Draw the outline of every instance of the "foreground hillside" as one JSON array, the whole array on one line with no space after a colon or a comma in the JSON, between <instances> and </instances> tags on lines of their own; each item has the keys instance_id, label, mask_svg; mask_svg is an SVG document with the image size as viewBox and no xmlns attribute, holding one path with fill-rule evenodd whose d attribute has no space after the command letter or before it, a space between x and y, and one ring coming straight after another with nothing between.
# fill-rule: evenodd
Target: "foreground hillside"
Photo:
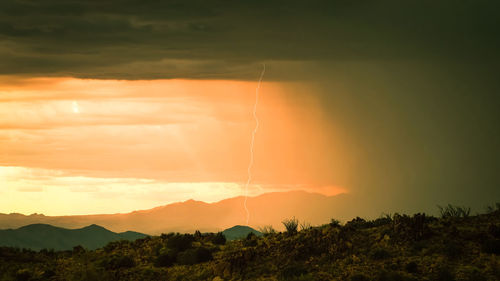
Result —
<instances>
[{"instance_id":1,"label":"foreground hillside","mask_svg":"<svg viewBox=\"0 0 500 281\"><path fill-rule=\"evenodd\" d=\"M166 234L156 237L149 237L132 242L126 241L113 242L102 248L90 252L78 246L73 251L59 252L44 251L37 252L0 248L0 280L353 280L500 280L500 210L476 216L468 216L468 212L459 212L455 209L444 210L442 219L419 214L409 216L396 214L371 221L356 218L343 225L334 220L329 224L295 231L293 219L288 221L288 232L275 234L269 227L267 233L260 237L251 234L245 239L227 242L222 234Z\"/></svg>"}]
</instances>

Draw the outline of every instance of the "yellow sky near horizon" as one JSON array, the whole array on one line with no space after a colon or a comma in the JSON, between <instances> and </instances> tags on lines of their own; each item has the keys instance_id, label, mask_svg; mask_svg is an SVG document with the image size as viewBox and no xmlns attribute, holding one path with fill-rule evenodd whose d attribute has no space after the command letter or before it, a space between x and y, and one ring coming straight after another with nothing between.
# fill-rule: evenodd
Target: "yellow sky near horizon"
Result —
<instances>
[{"instance_id":1,"label":"yellow sky near horizon","mask_svg":"<svg viewBox=\"0 0 500 281\"><path fill-rule=\"evenodd\" d=\"M41 213L52 215L109 213L134 211L189 199L211 202L242 195L249 158L250 135L255 124L251 112L254 103L256 82L214 80L141 80L136 81L63 78L31 78L27 79L0 77L0 176L2 184L0 191L0 212ZM261 125L256 136L252 185L249 189L249 196L266 192L299 189L332 195L346 190L342 176L334 183L327 171L336 170L341 176L346 174L342 165L330 163L331 155L341 155L343 151L335 151L335 140L340 138L324 128L323 113L318 103L310 93L315 87L302 83L263 82L257 111Z\"/></svg>"}]
</instances>

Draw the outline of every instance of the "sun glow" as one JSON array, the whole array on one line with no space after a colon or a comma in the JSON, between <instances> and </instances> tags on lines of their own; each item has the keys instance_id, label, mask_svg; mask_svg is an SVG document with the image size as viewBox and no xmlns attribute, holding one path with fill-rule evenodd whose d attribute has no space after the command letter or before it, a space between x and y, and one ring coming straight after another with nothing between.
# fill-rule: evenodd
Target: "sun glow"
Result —
<instances>
[{"instance_id":1,"label":"sun glow","mask_svg":"<svg viewBox=\"0 0 500 281\"><path fill-rule=\"evenodd\" d=\"M248 135L255 127L254 120L248 117L248 105L254 103L257 82L209 80L165 80L143 81L89 80L66 78L36 78L9 84L0 84L0 168L2 187L0 199L1 212L33 212L55 214L67 214L132 211L189 199L211 202L244 194L249 159L248 150ZM331 143L321 129L321 113L316 101L306 94L313 90L309 85L295 83L262 82L267 94L259 102L259 119L264 121L259 128L259 138L255 138L255 164L252 170L252 183L247 191L250 196L266 192L295 189L300 185L311 191L317 186L332 185L323 167L330 169L331 165L325 164L324 150L331 150ZM16 177L6 174L13 169ZM83 203L66 205L73 200Z\"/></svg>"},{"instance_id":2,"label":"sun glow","mask_svg":"<svg viewBox=\"0 0 500 281\"><path fill-rule=\"evenodd\" d=\"M72 109L74 113L78 114L80 112L79 109L78 103L75 101L73 101L72 105Z\"/></svg>"}]
</instances>

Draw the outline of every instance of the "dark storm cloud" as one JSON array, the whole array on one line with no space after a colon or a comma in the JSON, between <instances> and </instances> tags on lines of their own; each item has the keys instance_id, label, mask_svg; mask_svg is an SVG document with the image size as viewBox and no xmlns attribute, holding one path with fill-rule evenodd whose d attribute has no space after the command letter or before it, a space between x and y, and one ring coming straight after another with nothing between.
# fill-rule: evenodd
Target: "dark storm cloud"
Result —
<instances>
[{"instance_id":1,"label":"dark storm cloud","mask_svg":"<svg viewBox=\"0 0 500 281\"><path fill-rule=\"evenodd\" d=\"M352 175L340 175L332 168L327 185L341 184L354 193L367 195L363 206L372 206L380 211L434 211L436 204L456 203L480 207L500 198L500 135L499 131L500 85L498 74L500 59L500 2L484 0L358 1L210 1L206 0L150 1L1 0L0 5L0 74L35 76L68 76L98 78L143 79L169 78L220 79L256 79L261 69L260 63L266 62L266 81L274 79L292 80L305 79L316 82L322 91L307 93L318 98L325 113L325 133L342 136L335 140L335 147L323 154L332 167L349 166ZM346 157L337 157L336 151L343 151Z\"/></svg>"},{"instance_id":2,"label":"dark storm cloud","mask_svg":"<svg viewBox=\"0 0 500 281\"><path fill-rule=\"evenodd\" d=\"M136 79L147 78L207 78L254 79L255 65L266 60L285 69L295 62L377 60L439 60L498 61L497 50L499 46L497 5L495 1L305 1L150 1L75 1L57 0L39 1L5 0L0 3L0 74L67 75L83 77ZM276 73L276 78L285 78Z\"/></svg>"}]
</instances>

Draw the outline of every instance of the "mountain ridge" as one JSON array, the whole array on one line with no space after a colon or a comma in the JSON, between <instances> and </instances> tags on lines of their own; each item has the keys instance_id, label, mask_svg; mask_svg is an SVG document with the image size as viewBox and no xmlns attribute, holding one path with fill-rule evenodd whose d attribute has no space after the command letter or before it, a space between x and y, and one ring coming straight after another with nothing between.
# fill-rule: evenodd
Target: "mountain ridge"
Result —
<instances>
[{"instance_id":1,"label":"mountain ridge","mask_svg":"<svg viewBox=\"0 0 500 281\"><path fill-rule=\"evenodd\" d=\"M213 203L207 203L202 201L188 200L156 207L146 210L140 210L127 213L88 215L62 216L28 215L16 214L12 215L6 214L0 214L0 229L11 228L16 228L27 224L44 223L67 228L77 228L95 224L100 225L115 232L121 232L130 230L143 233L156 234L172 232L193 232L197 230L204 232L217 232L236 225L241 225L245 221L246 215L243 206L244 195L221 200ZM344 219L352 218L356 206L354 197L348 194L342 194L331 196L299 190L284 192L271 192L252 197L248 197L247 206L251 214L249 226L256 228L267 225L271 225L277 229L281 228L281 221L285 218L296 217L302 221L306 221L313 224L327 223L331 218Z\"/></svg>"}]
</instances>

